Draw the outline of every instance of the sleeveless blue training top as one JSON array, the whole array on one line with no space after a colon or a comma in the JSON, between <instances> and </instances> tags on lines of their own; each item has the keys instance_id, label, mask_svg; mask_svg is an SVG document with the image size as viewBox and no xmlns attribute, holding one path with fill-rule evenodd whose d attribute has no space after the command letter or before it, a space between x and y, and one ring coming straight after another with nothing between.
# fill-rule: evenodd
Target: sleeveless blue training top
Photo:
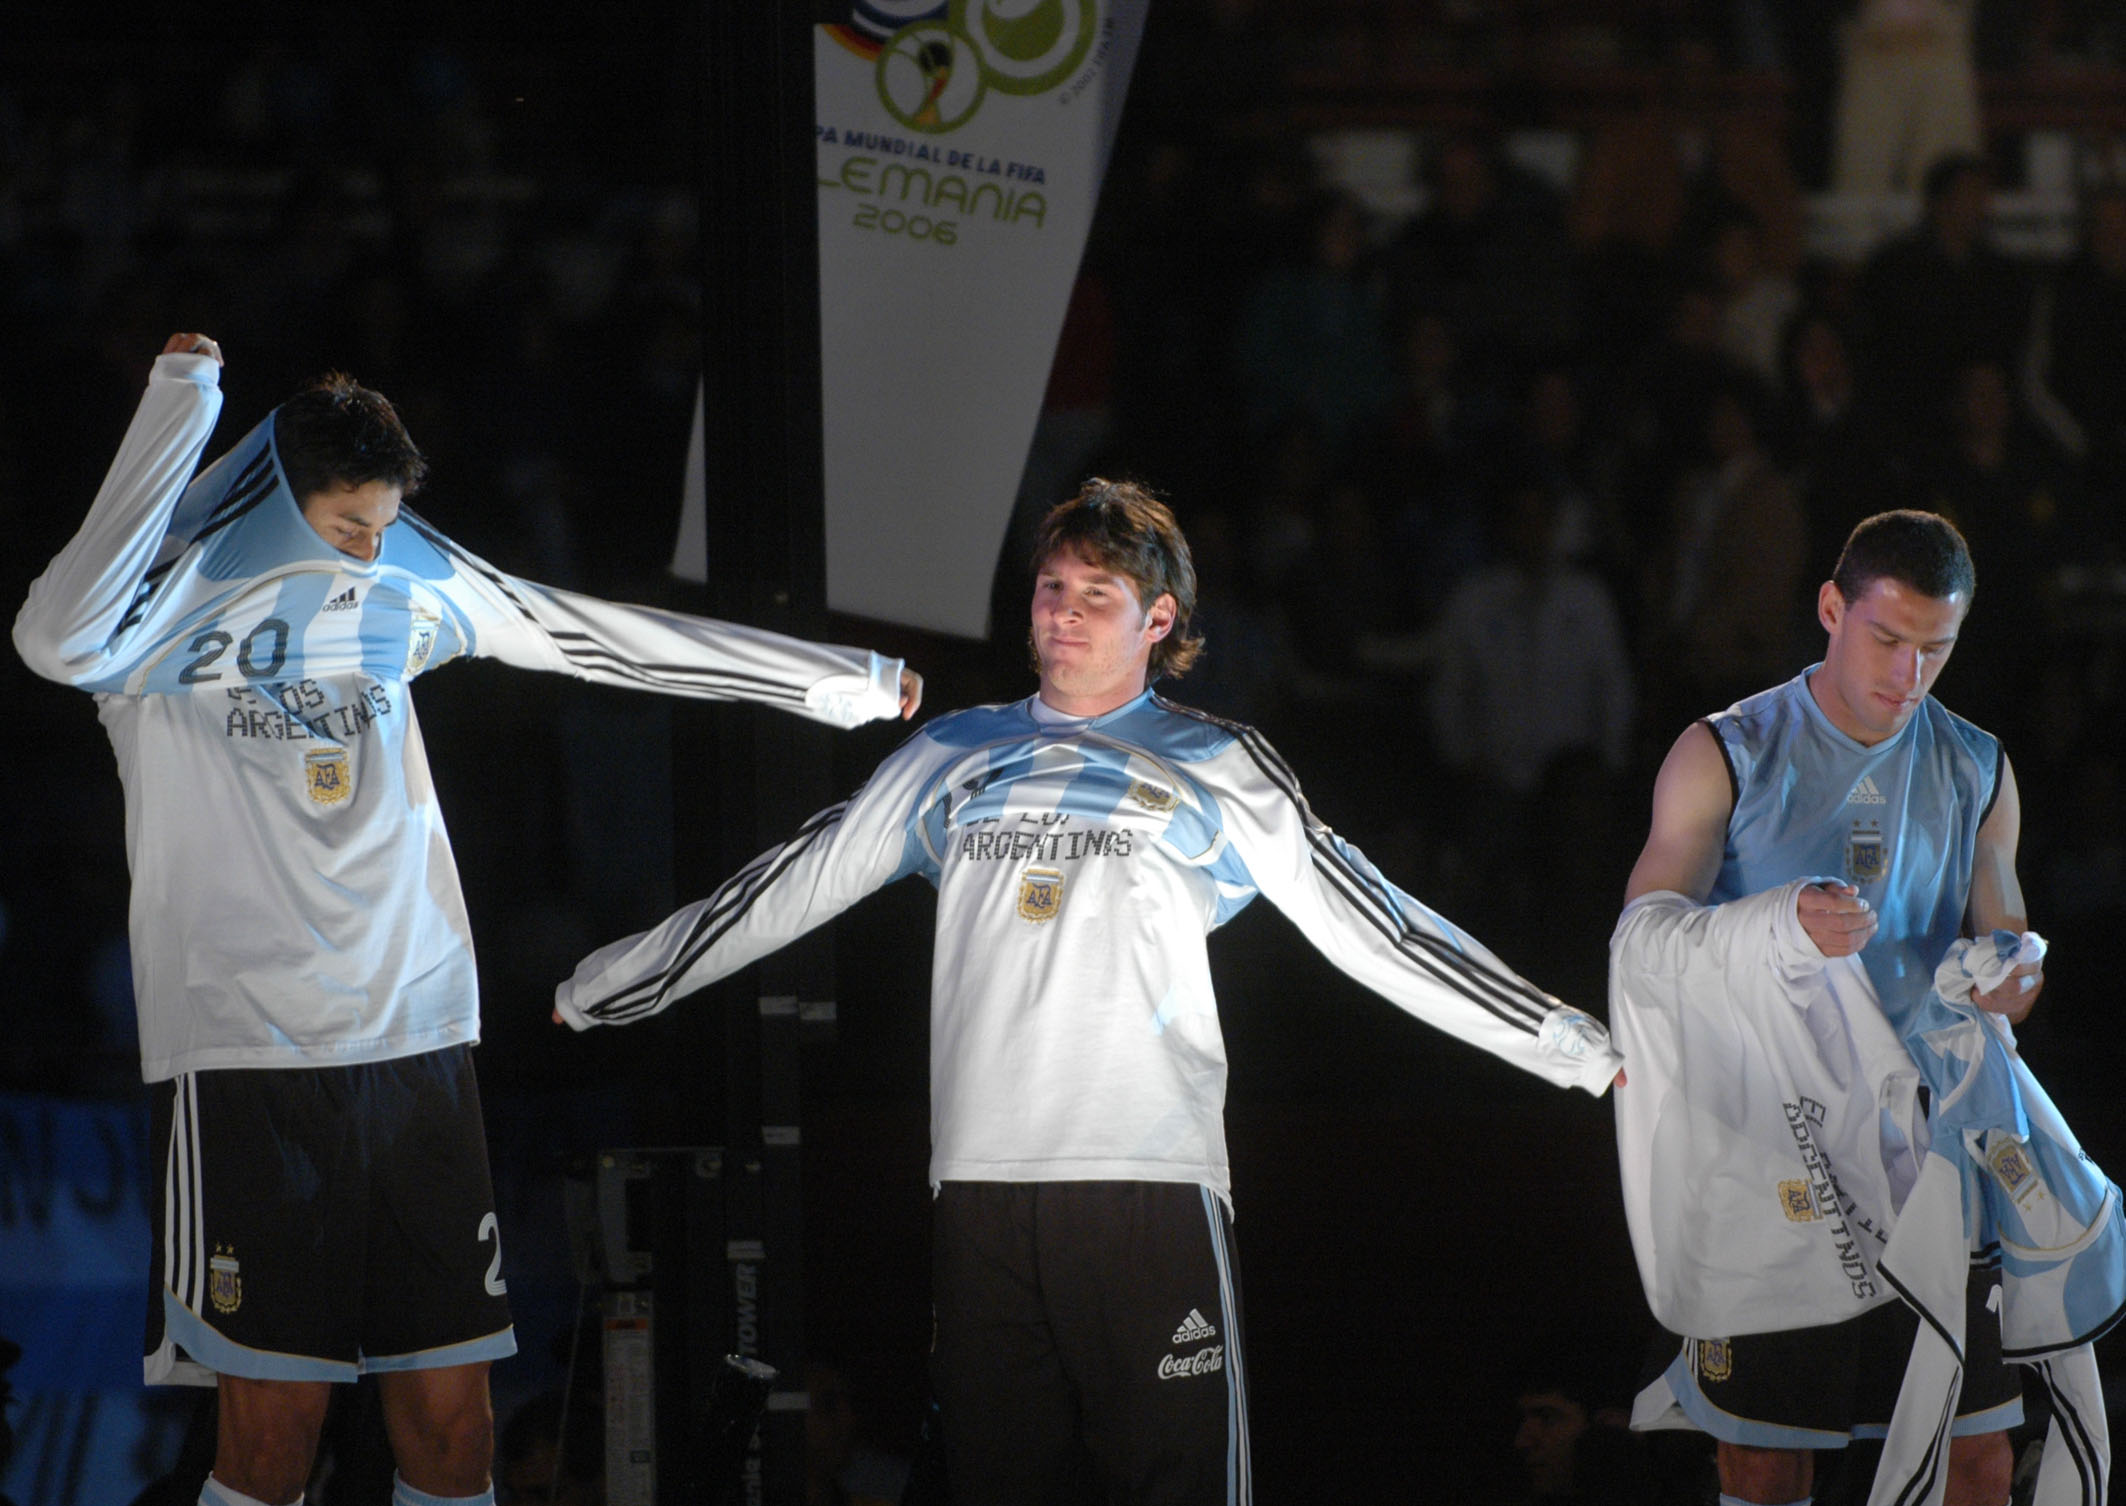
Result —
<instances>
[{"instance_id":1,"label":"sleeveless blue training top","mask_svg":"<svg viewBox=\"0 0 2126 1506\"><path fill-rule=\"evenodd\" d=\"M1707 719L1727 762L1735 794L1723 862L1709 898L1716 904L1812 875L1849 881L1879 914L1879 930L1860 956L1893 1027L1901 1031L1931 985L1935 967L1963 929L1978 832L1998 789L2001 755L1999 741L1928 697L1900 733L1870 748L1834 727L1808 687L1816 667Z\"/></svg>"}]
</instances>

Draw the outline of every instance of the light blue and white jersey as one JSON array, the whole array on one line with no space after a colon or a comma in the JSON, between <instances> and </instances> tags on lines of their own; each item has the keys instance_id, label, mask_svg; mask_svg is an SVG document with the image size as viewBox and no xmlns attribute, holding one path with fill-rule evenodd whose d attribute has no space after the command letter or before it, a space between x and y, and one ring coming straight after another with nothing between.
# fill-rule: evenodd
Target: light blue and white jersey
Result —
<instances>
[{"instance_id":1,"label":"light blue and white jersey","mask_svg":"<svg viewBox=\"0 0 2126 1506\"><path fill-rule=\"evenodd\" d=\"M126 789L134 983L147 1079L212 1068L339 1064L387 1059L478 1038L475 969L462 898L409 694L413 678L456 657L480 655L591 680L704 698L759 700L842 726L897 711L899 661L657 610L611 604L517 580L469 554L409 512L387 531L373 563L339 553L305 522L281 472L270 416L213 465L193 476L219 410L218 363L203 355L161 356L127 437L79 532L34 584L13 628L21 656L41 675L94 692Z\"/></svg>"},{"instance_id":2,"label":"light blue and white jersey","mask_svg":"<svg viewBox=\"0 0 2126 1506\"><path fill-rule=\"evenodd\" d=\"M1807 685L1813 669L1707 719L1728 765L1735 793L1723 861L1707 902L1716 904L1779 887L1800 876L1841 878L1855 885L1879 917L1879 931L1860 955L1876 993L1900 1034L1929 991L1936 966L1962 932L1979 830L1998 789L2002 753L1997 740L1928 698L1900 732L1875 746L1863 745L1834 727Z\"/></svg>"},{"instance_id":3,"label":"light blue and white jersey","mask_svg":"<svg viewBox=\"0 0 2126 1506\"><path fill-rule=\"evenodd\" d=\"M1618 1067L1601 1026L1518 977L1480 944L1397 888L1311 814L1289 769L1254 730L1177 706L1150 692L1098 718L1067 718L1035 699L943 715L903 744L852 798L813 817L791 841L761 856L705 900L586 959L556 993L559 1010L575 1027L636 1021L793 940L891 880L920 873L938 889L932 996L932 1181L1142 1180L1199 1183L1231 1196L1222 1116L1228 1070L1204 941L1259 893L1273 901L1335 964L1412 1014L1556 1084L1602 1092Z\"/></svg>"}]
</instances>

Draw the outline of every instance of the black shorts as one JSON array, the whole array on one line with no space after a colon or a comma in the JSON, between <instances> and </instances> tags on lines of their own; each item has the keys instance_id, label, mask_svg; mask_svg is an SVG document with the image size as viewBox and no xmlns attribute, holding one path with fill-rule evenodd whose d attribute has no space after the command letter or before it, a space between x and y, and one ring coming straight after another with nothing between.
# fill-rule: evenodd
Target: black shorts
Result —
<instances>
[{"instance_id":1,"label":"black shorts","mask_svg":"<svg viewBox=\"0 0 2126 1506\"><path fill-rule=\"evenodd\" d=\"M1686 1339L1665 1374L1677 1403L1694 1424L1722 1441L1769 1448L1814 1449L1842 1447L1853 1438L1882 1438L1894 1410L1917 1327L1918 1316L1902 1301L1891 1301L1843 1323L1723 1339ZM1973 1269L1968 1283L1965 1332L1966 1366L1953 1434L1962 1436L2002 1431L2022 1421L2020 1372L2002 1360L1996 1271Z\"/></svg>"},{"instance_id":2,"label":"black shorts","mask_svg":"<svg viewBox=\"0 0 2126 1506\"><path fill-rule=\"evenodd\" d=\"M514 1352L479 1096L467 1046L386 1061L342 1067L202 1071L156 1085L150 1146L165 1170L162 1196L154 1202L145 1369L148 1382L212 1382L214 1372L271 1380L350 1381L363 1372L436 1368L498 1358Z\"/></svg>"},{"instance_id":3,"label":"black shorts","mask_svg":"<svg viewBox=\"0 0 2126 1506\"><path fill-rule=\"evenodd\" d=\"M931 1364L953 1497L966 1506L1031 1506L1109 1498L1161 1506L1250 1506L1252 1495L1238 1280L1232 1257L1230 1216L1216 1193L1195 1184L1091 1181L1031 1183L947 1182L934 1203L935 1337Z\"/></svg>"}]
</instances>

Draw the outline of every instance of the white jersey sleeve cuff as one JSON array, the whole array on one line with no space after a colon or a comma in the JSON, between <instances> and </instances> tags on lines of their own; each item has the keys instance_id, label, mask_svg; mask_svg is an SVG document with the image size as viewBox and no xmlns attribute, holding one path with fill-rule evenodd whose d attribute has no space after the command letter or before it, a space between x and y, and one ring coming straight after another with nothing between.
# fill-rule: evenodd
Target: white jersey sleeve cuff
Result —
<instances>
[{"instance_id":1,"label":"white jersey sleeve cuff","mask_svg":"<svg viewBox=\"0 0 2126 1506\"><path fill-rule=\"evenodd\" d=\"M868 675L830 675L813 684L806 693L806 709L816 719L841 728L851 728L872 720L887 719L899 714L902 661L875 653L871 653Z\"/></svg>"},{"instance_id":2,"label":"white jersey sleeve cuff","mask_svg":"<svg viewBox=\"0 0 2126 1506\"><path fill-rule=\"evenodd\" d=\"M151 371L151 380L162 379L190 381L196 385L211 389L218 389L221 363L211 356L194 352L161 354L157 357Z\"/></svg>"},{"instance_id":3,"label":"white jersey sleeve cuff","mask_svg":"<svg viewBox=\"0 0 2126 1506\"><path fill-rule=\"evenodd\" d=\"M1589 1014L1567 1005L1558 1005L1543 1018L1538 1033L1538 1045L1544 1053L1577 1062L1580 1066L1568 1084L1598 1096L1606 1092L1624 1061L1611 1044L1607 1030Z\"/></svg>"}]
</instances>

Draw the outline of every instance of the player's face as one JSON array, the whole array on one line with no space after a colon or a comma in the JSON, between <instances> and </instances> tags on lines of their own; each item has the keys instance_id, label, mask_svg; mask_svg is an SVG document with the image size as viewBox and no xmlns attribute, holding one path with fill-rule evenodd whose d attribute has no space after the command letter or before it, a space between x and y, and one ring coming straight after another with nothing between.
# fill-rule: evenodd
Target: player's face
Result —
<instances>
[{"instance_id":1,"label":"player's face","mask_svg":"<svg viewBox=\"0 0 2126 1506\"><path fill-rule=\"evenodd\" d=\"M1962 592L1935 599L1892 579L1878 578L1858 601L1846 602L1834 583L1825 583L1819 594L1819 617L1830 636L1822 669L1810 681L1819 704L1836 727L1863 744L1872 745L1895 735L1909 721L1929 692L1953 649L1969 600Z\"/></svg>"},{"instance_id":2,"label":"player's face","mask_svg":"<svg viewBox=\"0 0 2126 1506\"><path fill-rule=\"evenodd\" d=\"M381 480L373 480L357 486L344 483L305 496L301 506L303 518L326 542L341 552L364 561L374 561L380 552L383 532L398 519L402 497L401 487Z\"/></svg>"},{"instance_id":3,"label":"player's face","mask_svg":"<svg viewBox=\"0 0 2126 1506\"><path fill-rule=\"evenodd\" d=\"M1068 550L1052 555L1037 572L1031 611L1032 644L1040 666L1041 698L1051 706L1072 715L1097 715L1119 707L1141 694L1148 680L1148 661L1153 646L1171 630L1176 608L1172 596L1162 594L1147 608L1141 604L1135 581L1088 562Z\"/></svg>"}]
</instances>

